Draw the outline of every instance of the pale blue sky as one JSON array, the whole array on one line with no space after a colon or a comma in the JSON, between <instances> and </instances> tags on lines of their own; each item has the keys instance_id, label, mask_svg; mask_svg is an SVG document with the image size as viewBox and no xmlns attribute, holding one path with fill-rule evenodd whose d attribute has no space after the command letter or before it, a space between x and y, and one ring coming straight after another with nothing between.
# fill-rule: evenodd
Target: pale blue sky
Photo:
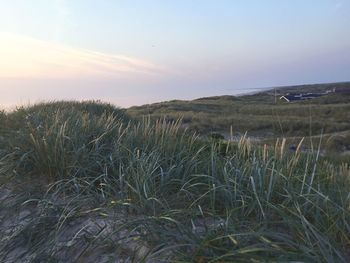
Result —
<instances>
[{"instance_id":1,"label":"pale blue sky","mask_svg":"<svg viewBox=\"0 0 350 263\"><path fill-rule=\"evenodd\" d=\"M75 99L102 99L124 106L177 98L188 99L203 96L241 93L256 88L279 85L328 82L350 80L350 0L160 0L0 0L0 32L8 34L0 44L0 51L8 57L0 68L4 73L0 75L0 91L8 93L0 102L4 104L22 103L35 100L68 98ZM26 51L31 55L18 57Z\"/></svg>"}]
</instances>

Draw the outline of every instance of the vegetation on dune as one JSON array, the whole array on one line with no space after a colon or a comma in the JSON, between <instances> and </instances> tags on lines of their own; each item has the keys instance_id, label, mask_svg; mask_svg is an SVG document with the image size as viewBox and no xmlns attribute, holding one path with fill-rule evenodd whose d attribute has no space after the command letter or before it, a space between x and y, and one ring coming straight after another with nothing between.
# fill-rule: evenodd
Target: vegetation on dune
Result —
<instances>
[{"instance_id":1,"label":"vegetation on dune","mask_svg":"<svg viewBox=\"0 0 350 263\"><path fill-rule=\"evenodd\" d=\"M273 138L283 136L300 136L319 135L323 129L323 133L330 133L350 130L350 94L332 94L307 101L289 103L278 99L282 95L284 95L289 92L322 92L335 88L350 88L350 83L338 83L336 84L310 85L292 87L276 88L277 104L275 104L275 94L274 90L270 90L255 94L235 97L233 96L220 96L203 98L191 101L171 101L129 108L126 112L132 117L141 119L144 116L149 116L154 119L165 118L171 121L182 117L184 123L188 128L201 134L206 134L213 132L227 133L232 126L234 133L243 134L247 131L252 135Z\"/></svg>"},{"instance_id":2,"label":"vegetation on dune","mask_svg":"<svg viewBox=\"0 0 350 263\"><path fill-rule=\"evenodd\" d=\"M242 137L239 142L226 142L217 134L212 134L211 139L206 140L183 128L181 121L152 121L149 117L132 123L122 110L100 103L57 102L22 108L10 113L1 113L0 154L0 262L16 262L23 259L34 262L108 262L115 260L126 262L348 262L350 258L350 169L349 164L336 165L321 159L319 151L303 153L301 144L291 153L287 148L285 140L278 140L273 148L254 146L248 137Z\"/></svg>"}]
</instances>

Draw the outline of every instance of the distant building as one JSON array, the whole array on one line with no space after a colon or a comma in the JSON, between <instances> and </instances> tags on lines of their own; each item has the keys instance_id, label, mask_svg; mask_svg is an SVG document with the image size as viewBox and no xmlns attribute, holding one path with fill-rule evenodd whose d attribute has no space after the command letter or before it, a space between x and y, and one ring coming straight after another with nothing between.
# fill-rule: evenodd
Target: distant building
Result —
<instances>
[{"instance_id":1,"label":"distant building","mask_svg":"<svg viewBox=\"0 0 350 263\"><path fill-rule=\"evenodd\" d=\"M313 99L317 97L323 96L329 94L327 93L307 93L301 94L303 93L297 94L291 94L287 93L289 94L280 97L280 99L283 99L287 101L288 102L298 101L309 100Z\"/></svg>"},{"instance_id":2,"label":"distant building","mask_svg":"<svg viewBox=\"0 0 350 263\"><path fill-rule=\"evenodd\" d=\"M337 88L333 90L335 91L333 92L338 93L350 93L350 88Z\"/></svg>"},{"instance_id":3,"label":"distant building","mask_svg":"<svg viewBox=\"0 0 350 263\"><path fill-rule=\"evenodd\" d=\"M285 95L280 97L280 99L286 100L288 102L298 101L309 100L319 97L327 95L331 93L337 93L346 94L350 94L350 88L348 87L344 87L342 88L333 88L322 93L288 93Z\"/></svg>"}]
</instances>

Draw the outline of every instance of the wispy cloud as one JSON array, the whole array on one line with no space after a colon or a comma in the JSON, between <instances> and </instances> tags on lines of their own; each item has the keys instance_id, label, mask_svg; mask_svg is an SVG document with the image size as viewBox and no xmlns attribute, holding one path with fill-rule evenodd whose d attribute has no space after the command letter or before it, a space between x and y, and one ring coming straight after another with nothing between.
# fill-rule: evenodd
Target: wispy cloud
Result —
<instances>
[{"instance_id":1,"label":"wispy cloud","mask_svg":"<svg viewBox=\"0 0 350 263\"><path fill-rule=\"evenodd\" d=\"M336 11L341 10L342 6L343 6L343 2L341 1L337 1L334 7L334 8Z\"/></svg>"},{"instance_id":2,"label":"wispy cloud","mask_svg":"<svg viewBox=\"0 0 350 263\"><path fill-rule=\"evenodd\" d=\"M52 38L55 40L59 40L63 38L66 32L67 28L75 27L78 25L72 21L71 12L66 1L67 0L52 0L54 9L55 10L54 17L54 25L52 29Z\"/></svg>"},{"instance_id":3,"label":"wispy cloud","mask_svg":"<svg viewBox=\"0 0 350 263\"><path fill-rule=\"evenodd\" d=\"M0 36L0 78L41 78L39 77L52 78L81 77L100 77L131 78L145 76L151 77L160 74L164 69L149 61L124 55L110 54L75 48L23 36L2 33Z\"/></svg>"},{"instance_id":4,"label":"wispy cloud","mask_svg":"<svg viewBox=\"0 0 350 263\"><path fill-rule=\"evenodd\" d=\"M65 0L54 0L55 7L59 16L61 17L65 17L70 15L70 12Z\"/></svg>"}]
</instances>

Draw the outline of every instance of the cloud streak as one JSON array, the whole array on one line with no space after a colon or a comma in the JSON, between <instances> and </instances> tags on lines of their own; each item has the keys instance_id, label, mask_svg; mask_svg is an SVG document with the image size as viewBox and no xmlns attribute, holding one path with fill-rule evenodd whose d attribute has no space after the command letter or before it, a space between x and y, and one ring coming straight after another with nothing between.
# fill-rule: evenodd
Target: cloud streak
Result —
<instances>
[{"instance_id":1,"label":"cloud streak","mask_svg":"<svg viewBox=\"0 0 350 263\"><path fill-rule=\"evenodd\" d=\"M0 36L0 78L68 78L83 77L96 78L100 77L109 78L113 78L132 79L136 77L142 77L151 78L161 74L164 69L148 61L123 55L110 54L81 49L73 48L24 36L2 33Z\"/></svg>"},{"instance_id":2,"label":"cloud streak","mask_svg":"<svg viewBox=\"0 0 350 263\"><path fill-rule=\"evenodd\" d=\"M342 6L343 6L343 2L339 1L335 4L334 8L335 10L336 11L341 10Z\"/></svg>"}]
</instances>

